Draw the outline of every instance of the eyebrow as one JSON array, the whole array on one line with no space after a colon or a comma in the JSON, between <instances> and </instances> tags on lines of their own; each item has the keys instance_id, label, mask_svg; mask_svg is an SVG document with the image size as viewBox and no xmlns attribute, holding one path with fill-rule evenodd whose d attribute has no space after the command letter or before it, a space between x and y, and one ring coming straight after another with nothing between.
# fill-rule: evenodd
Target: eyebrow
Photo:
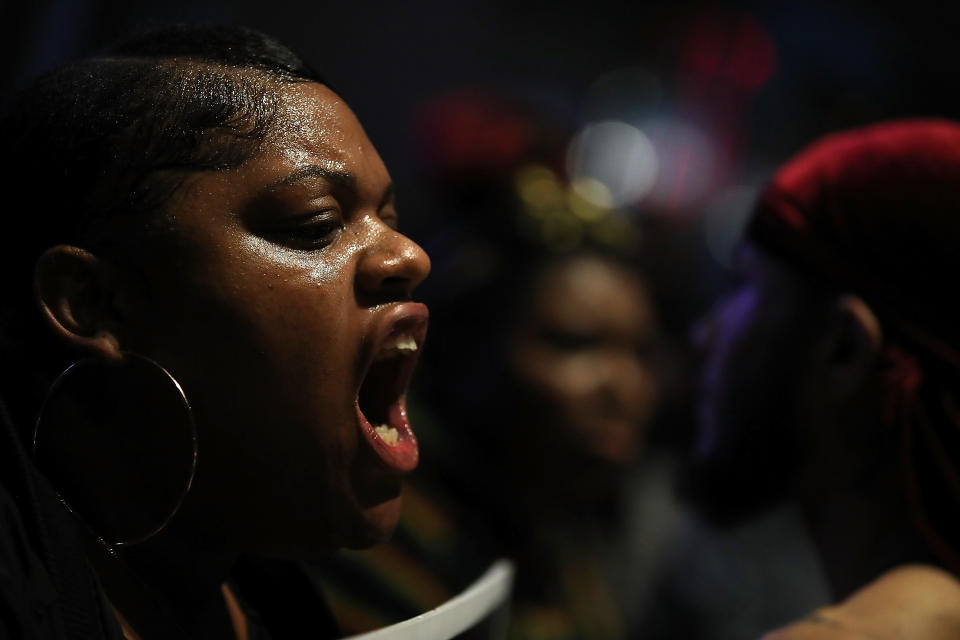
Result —
<instances>
[{"instance_id":1,"label":"eyebrow","mask_svg":"<svg viewBox=\"0 0 960 640\"><path fill-rule=\"evenodd\" d=\"M307 165L301 167L284 177L268 185L270 189L286 186L310 178L321 178L339 186L353 190L356 190L357 180L353 174L347 172L331 169L318 165Z\"/></svg>"},{"instance_id":2,"label":"eyebrow","mask_svg":"<svg viewBox=\"0 0 960 640\"><path fill-rule=\"evenodd\" d=\"M270 184L268 189L273 189L285 186L310 178L321 178L341 187L355 191L357 187L357 177L349 172L334 170L318 165L307 165L301 167L284 177ZM391 181L385 189L377 208L380 209L392 200L395 196L395 184Z\"/></svg>"}]
</instances>

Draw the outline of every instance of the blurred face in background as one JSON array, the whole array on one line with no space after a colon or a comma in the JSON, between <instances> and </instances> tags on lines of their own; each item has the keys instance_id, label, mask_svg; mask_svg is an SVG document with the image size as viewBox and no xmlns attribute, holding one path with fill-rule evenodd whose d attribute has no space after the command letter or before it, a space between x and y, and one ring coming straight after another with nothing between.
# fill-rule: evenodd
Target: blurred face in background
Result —
<instances>
[{"instance_id":1,"label":"blurred face in background","mask_svg":"<svg viewBox=\"0 0 960 640\"><path fill-rule=\"evenodd\" d=\"M716 521L734 523L785 500L796 472L803 390L820 327L818 295L808 282L753 245L745 244L739 250L735 262L741 283L696 326L694 339L704 358L700 381L699 429L693 452L693 463L683 489L688 498Z\"/></svg>"},{"instance_id":2,"label":"blurred face in background","mask_svg":"<svg viewBox=\"0 0 960 640\"><path fill-rule=\"evenodd\" d=\"M660 335L651 300L640 277L616 263L595 256L578 256L552 264L540 275L526 299L526 311L520 318L510 352L510 362L527 422L521 426L525 434L540 441L546 449L558 451L558 460L585 459L595 464L619 466L634 459L640 453L644 432L656 409L661 391L652 361Z\"/></svg>"}]
</instances>

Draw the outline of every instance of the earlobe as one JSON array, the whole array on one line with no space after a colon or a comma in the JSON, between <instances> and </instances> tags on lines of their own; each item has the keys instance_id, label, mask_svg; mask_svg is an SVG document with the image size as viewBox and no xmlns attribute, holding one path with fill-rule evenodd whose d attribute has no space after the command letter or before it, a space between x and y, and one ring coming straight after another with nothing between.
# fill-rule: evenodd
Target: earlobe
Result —
<instances>
[{"instance_id":1,"label":"earlobe","mask_svg":"<svg viewBox=\"0 0 960 640\"><path fill-rule=\"evenodd\" d=\"M108 360L118 360L122 358L118 336L118 314L113 302L115 295L115 281L110 266L89 251L75 246L59 245L47 250L37 261L34 274L34 287L38 305L47 323L58 339L87 356Z\"/></svg>"}]
</instances>

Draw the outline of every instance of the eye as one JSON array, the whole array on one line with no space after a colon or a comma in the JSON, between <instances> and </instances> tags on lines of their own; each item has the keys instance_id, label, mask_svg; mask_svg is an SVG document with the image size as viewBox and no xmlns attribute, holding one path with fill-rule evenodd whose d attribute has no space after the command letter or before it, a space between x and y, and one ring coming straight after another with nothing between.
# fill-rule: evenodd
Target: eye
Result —
<instances>
[{"instance_id":1,"label":"eye","mask_svg":"<svg viewBox=\"0 0 960 640\"><path fill-rule=\"evenodd\" d=\"M601 341L600 336L588 333L575 331L552 328L547 328L542 331L541 335L544 341L552 347L562 351L571 352L576 352L588 350L598 345Z\"/></svg>"},{"instance_id":2,"label":"eye","mask_svg":"<svg viewBox=\"0 0 960 640\"><path fill-rule=\"evenodd\" d=\"M326 211L292 219L288 225L269 233L269 238L273 241L298 250L309 251L323 249L334 242L343 228L343 221L339 211Z\"/></svg>"}]
</instances>

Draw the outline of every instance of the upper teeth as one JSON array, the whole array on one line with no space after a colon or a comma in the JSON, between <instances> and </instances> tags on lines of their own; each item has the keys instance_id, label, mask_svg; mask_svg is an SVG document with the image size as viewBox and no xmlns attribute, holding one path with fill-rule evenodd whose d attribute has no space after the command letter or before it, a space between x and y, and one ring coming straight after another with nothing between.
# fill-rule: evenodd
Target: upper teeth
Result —
<instances>
[{"instance_id":1,"label":"upper teeth","mask_svg":"<svg viewBox=\"0 0 960 640\"><path fill-rule=\"evenodd\" d=\"M404 352L412 352L418 350L418 346L416 341L412 335L404 333L395 336L387 340L383 347L383 352L388 352L394 350Z\"/></svg>"}]
</instances>

